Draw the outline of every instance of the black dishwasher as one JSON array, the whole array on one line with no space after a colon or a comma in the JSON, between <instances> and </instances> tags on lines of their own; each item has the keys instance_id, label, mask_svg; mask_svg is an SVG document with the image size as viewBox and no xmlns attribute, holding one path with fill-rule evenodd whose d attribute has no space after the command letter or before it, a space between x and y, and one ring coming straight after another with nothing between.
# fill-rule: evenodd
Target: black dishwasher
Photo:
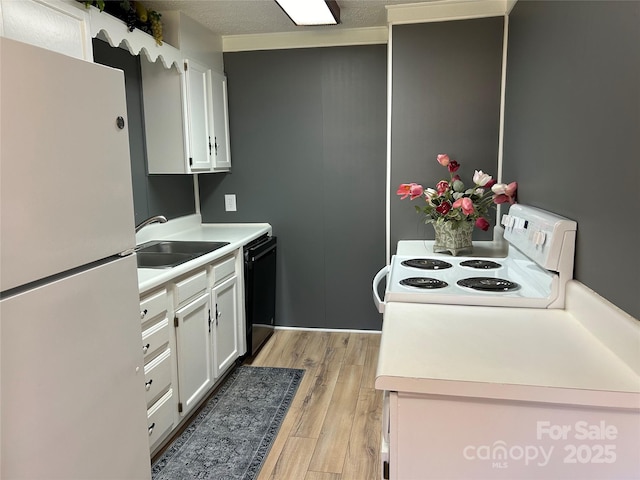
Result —
<instances>
[{"instance_id":1,"label":"black dishwasher","mask_svg":"<svg viewBox=\"0 0 640 480\"><path fill-rule=\"evenodd\" d=\"M254 355L261 346L273 332L275 323L276 261L276 255L277 237L265 235L245 245L244 250L245 280L245 299L247 346L247 355Z\"/></svg>"}]
</instances>

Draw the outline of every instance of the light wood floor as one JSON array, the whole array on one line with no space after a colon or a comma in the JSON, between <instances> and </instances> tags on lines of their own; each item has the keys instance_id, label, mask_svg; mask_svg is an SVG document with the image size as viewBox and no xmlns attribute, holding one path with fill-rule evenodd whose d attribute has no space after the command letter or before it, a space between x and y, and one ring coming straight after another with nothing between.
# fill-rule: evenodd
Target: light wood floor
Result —
<instances>
[{"instance_id":1,"label":"light wood floor","mask_svg":"<svg viewBox=\"0 0 640 480\"><path fill-rule=\"evenodd\" d=\"M380 341L380 334L318 332L294 330L277 330L254 359L246 360L247 365L306 369L305 375L257 480L376 480L380 478L379 452L380 446L382 393L373 389Z\"/></svg>"}]
</instances>

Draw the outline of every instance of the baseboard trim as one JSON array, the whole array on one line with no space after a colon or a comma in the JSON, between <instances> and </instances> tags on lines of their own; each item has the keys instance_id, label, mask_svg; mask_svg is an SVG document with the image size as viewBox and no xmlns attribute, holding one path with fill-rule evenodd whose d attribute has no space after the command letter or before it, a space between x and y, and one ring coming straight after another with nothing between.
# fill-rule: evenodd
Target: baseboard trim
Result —
<instances>
[{"instance_id":1,"label":"baseboard trim","mask_svg":"<svg viewBox=\"0 0 640 480\"><path fill-rule=\"evenodd\" d=\"M346 332L351 333L378 334L382 334L381 330L369 330L347 329L329 329L325 328L305 327L297 327L279 326L275 326L275 330L293 330L308 331L319 332L342 333Z\"/></svg>"}]
</instances>

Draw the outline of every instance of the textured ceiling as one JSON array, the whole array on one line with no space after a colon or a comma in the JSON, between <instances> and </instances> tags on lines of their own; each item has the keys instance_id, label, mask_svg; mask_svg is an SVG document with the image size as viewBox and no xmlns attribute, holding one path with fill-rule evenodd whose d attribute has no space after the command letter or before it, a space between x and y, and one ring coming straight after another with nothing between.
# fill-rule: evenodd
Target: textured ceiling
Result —
<instances>
[{"instance_id":1,"label":"textured ceiling","mask_svg":"<svg viewBox=\"0 0 640 480\"><path fill-rule=\"evenodd\" d=\"M179 10L221 36L232 35L259 34L298 31L357 28L386 26L386 12L385 5L415 3L427 3L432 0L423 1L409 0L337 0L340 10L341 25L334 26L296 27L283 12L274 0L153 0L142 1L147 7L160 11Z\"/></svg>"}]
</instances>

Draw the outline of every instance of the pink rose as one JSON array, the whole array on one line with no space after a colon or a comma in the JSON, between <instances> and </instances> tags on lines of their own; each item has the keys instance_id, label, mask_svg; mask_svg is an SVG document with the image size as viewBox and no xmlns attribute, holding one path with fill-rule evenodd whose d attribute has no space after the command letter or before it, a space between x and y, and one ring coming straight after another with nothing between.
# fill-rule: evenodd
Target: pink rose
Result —
<instances>
[{"instance_id":1,"label":"pink rose","mask_svg":"<svg viewBox=\"0 0 640 480\"><path fill-rule=\"evenodd\" d=\"M470 198L466 197L462 197L457 200L453 203L453 208L461 208L464 215L468 216L474 212L474 208L473 203Z\"/></svg>"},{"instance_id":2,"label":"pink rose","mask_svg":"<svg viewBox=\"0 0 640 480\"><path fill-rule=\"evenodd\" d=\"M420 197L423 193L424 190L422 186L414 183L415 184L411 184L410 191L410 199L413 200L416 198Z\"/></svg>"},{"instance_id":3,"label":"pink rose","mask_svg":"<svg viewBox=\"0 0 640 480\"><path fill-rule=\"evenodd\" d=\"M509 184L496 184L491 187L493 194L494 192L493 202L496 204L500 204L508 202L511 204L515 203L515 196L517 189L517 182L512 182Z\"/></svg>"},{"instance_id":4,"label":"pink rose","mask_svg":"<svg viewBox=\"0 0 640 480\"><path fill-rule=\"evenodd\" d=\"M440 165L444 166L448 166L450 161L449 156L446 154L440 154L438 155L437 156L437 160Z\"/></svg>"},{"instance_id":5,"label":"pink rose","mask_svg":"<svg viewBox=\"0 0 640 480\"><path fill-rule=\"evenodd\" d=\"M496 204L500 204L504 203L509 202L509 197L504 194L497 194L499 195L494 195L493 200L494 203Z\"/></svg>"},{"instance_id":6,"label":"pink rose","mask_svg":"<svg viewBox=\"0 0 640 480\"><path fill-rule=\"evenodd\" d=\"M453 173L457 171L458 170L460 166L458 162L454 160L449 162L448 167L449 172Z\"/></svg>"},{"instance_id":7,"label":"pink rose","mask_svg":"<svg viewBox=\"0 0 640 480\"><path fill-rule=\"evenodd\" d=\"M449 187L449 183L443 180L439 182L438 182L436 186L436 190L439 195L445 194L443 193L446 192Z\"/></svg>"},{"instance_id":8,"label":"pink rose","mask_svg":"<svg viewBox=\"0 0 640 480\"><path fill-rule=\"evenodd\" d=\"M480 217L476 220L475 225L476 227L484 231L487 231L490 225L488 221L484 218Z\"/></svg>"}]
</instances>

